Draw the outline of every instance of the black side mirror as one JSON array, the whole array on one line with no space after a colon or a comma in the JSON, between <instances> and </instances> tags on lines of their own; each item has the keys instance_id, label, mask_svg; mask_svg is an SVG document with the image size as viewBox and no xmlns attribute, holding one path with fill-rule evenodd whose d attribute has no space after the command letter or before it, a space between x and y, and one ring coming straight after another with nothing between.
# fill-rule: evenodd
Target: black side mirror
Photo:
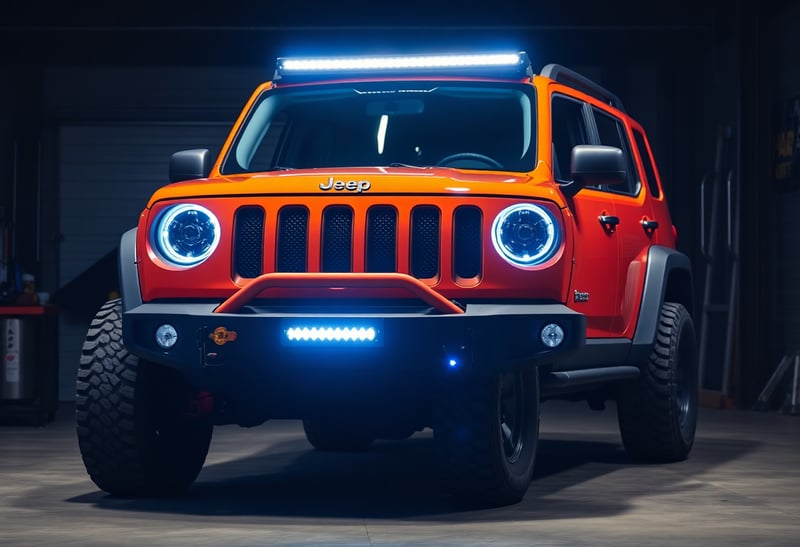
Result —
<instances>
[{"instance_id":1,"label":"black side mirror","mask_svg":"<svg viewBox=\"0 0 800 547\"><path fill-rule=\"evenodd\" d=\"M573 196L587 185L611 185L624 183L627 179L625 159L621 148L601 145L576 145L571 152L571 158L570 169L572 182L561 186L563 193L569 196Z\"/></svg>"},{"instance_id":2,"label":"black side mirror","mask_svg":"<svg viewBox=\"0 0 800 547\"><path fill-rule=\"evenodd\" d=\"M210 172L212 164L211 156L208 149L191 149L177 152L171 155L169 166L169 178L171 182L176 182L207 177Z\"/></svg>"}]
</instances>

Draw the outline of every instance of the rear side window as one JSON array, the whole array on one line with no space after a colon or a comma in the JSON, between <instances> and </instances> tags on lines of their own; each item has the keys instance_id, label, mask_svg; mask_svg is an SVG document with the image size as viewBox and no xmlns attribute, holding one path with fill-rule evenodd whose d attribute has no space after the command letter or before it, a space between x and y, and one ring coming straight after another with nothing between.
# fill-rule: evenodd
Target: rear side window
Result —
<instances>
[{"instance_id":1,"label":"rear side window","mask_svg":"<svg viewBox=\"0 0 800 547\"><path fill-rule=\"evenodd\" d=\"M634 129L633 132L635 143L645 171L648 187L653 197L657 198L660 197L660 192L657 181L652 159L647 148L644 136L640 131Z\"/></svg>"},{"instance_id":2,"label":"rear side window","mask_svg":"<svg viewBox=\"0 0 800 547\"><path fill-rule=\"evenodd\" d=\"M552 129L553 167L555 179L560 182L565 183L570 181L570 170L571 152L574 146L584 144L590 144L590 139L583 108L583 103L561 96L554 96L552 102Z\"/></svg>"},{"instance_id":3,"label":"rear side window","mask_svg":"<svg viewBox=\"0 0 800 547\"><path fill-rule=\"evenodd\" d=\"M612 191L630 194L638 194L640 188L639 179L635 165L631 154L631 150L626 133L625 128L621 121L595 108L594 113L595 121L601 145L613 146L621 149L626 159L627 179L626 183L610 186L607 188Z\"/></svg>"}]
</instances>

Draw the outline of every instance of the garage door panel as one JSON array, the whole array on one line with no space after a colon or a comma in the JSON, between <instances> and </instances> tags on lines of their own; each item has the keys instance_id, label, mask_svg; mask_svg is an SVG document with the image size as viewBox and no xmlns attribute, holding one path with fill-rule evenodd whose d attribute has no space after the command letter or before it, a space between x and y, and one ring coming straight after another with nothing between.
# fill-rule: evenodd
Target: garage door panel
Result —
<instances>
[{"instance_id":1,"label":"garage door panel","mask_svg":"<svg viewBox=\"0 0 800 547\"><path fill-rule=\"evenodd\" d=\"M64 125L59 130L59 225L61 240L59 251L59 287L64 287L116 248L123 233L136 225L140 214L153 191L167 183L169 158L176 151L197 148L209 148L214 154L229 133L230 124L154 124L150 125ZM66 310L61 315L60 346L60 400L73 400L75 377L88 321Z\"/></svg>"}]
</instances>

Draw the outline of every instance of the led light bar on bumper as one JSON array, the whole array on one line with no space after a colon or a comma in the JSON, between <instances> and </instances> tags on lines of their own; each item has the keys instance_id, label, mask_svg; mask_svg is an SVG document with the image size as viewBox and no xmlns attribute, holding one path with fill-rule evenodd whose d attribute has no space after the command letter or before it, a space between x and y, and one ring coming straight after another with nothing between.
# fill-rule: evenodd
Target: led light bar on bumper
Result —
<instances>
[{"instance_id":1,"label":"led light bar on bumper","mask_svg":"<svg viewBox=\"0 0 800 547\"><path fill-rule=\"evenodd\" d=\"M520 203L506 208L497 215L493 223L491 234L494 247L500 256L509 263L518 267L527 267L536 266L544 263L554 256L560 245L562 239L560 226L556 219L543 207L530 203Z\"/></svg>"},{"instance_id":2,"label":"led light bar on bumper","mask_svg":"<svg viewBox=\"0 0 800 547\"><path fill-rule=\"evenodd\" d=\"M377 326L364 323L336 323L294 324L288 321L283 323L283 345L320 345L365 346L381 345L380 330Z\"/></svg>"},{"instance_id":3,"label":"led light bar on bumper","mask_svg":"<svg viewBox=\"0 0 800 547\"><path fill-rule=\"evenodd\" d=\"M187 268L200 264L213 254L221 238L219 221L213 213L204 207L194 204L179 204L166 209L155 224L151 236L151 244L163 260L175 266Z\"/></svg>"},{"instance_id":4,"label":"led light bar on bumper","mask_svg":"<svg viewBox=\"0 0 800 547\"><path fill-rule=\"evenodd\" d=\"M532 70L528 55L524 52L509 53L451 54L428 54L381 56L329 57L315 58L278 58L273 80L315 77L316 78L334 77L341 78L350 75L362 76L366 74L394 74L457 73L467 75L489 75L515 77L532 76Z\"/></svg>"}]
</instances>

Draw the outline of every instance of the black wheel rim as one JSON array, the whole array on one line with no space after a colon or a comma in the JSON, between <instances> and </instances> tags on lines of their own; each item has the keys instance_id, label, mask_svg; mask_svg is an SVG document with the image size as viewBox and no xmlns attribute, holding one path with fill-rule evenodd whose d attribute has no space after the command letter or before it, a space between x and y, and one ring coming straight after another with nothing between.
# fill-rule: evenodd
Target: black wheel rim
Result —
<instances>
[{"instance_id":1,"label":"black wheel rim","mask_svg":"<svg viewBox=\"0 0 800 547\"><path fill-rule=\"evenodd\" d=\"M526 395L523 388L523 383L520 372L511 372L502 374L500 385L500 429L505 457L510 464L518 460L524 445L525 420L524 405Z\"/></svg>"}]
</instances>

